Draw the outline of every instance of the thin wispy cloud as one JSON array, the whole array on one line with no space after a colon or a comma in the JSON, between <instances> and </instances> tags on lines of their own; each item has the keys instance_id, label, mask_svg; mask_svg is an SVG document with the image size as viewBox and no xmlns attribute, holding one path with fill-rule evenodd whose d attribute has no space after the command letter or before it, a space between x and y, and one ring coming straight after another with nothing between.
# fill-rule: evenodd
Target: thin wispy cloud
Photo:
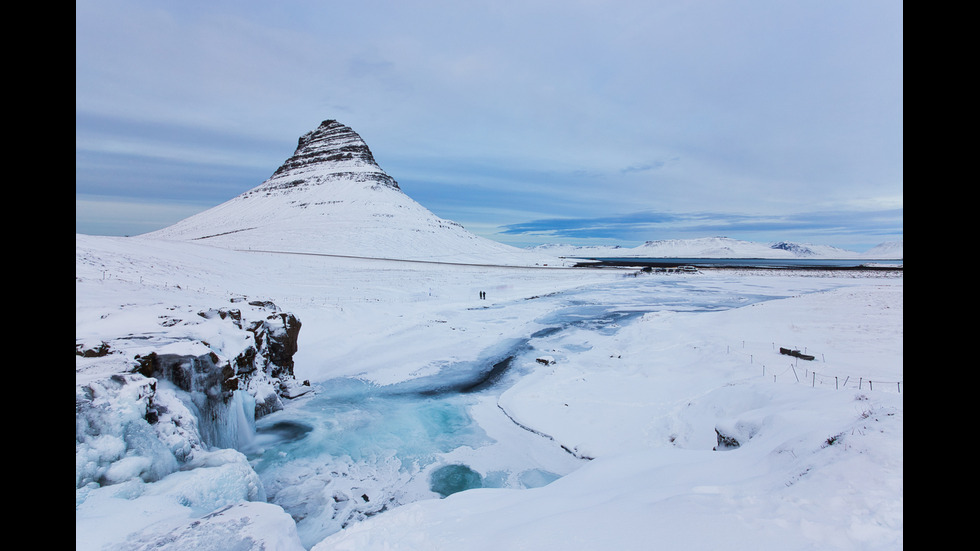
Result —
<instances>
[{"instance_id":1,"label":"thin wispy cloud","mask_svg":"<svg viewBox=\"0 0 980 551\"><path fill-rule=\"evenodd\" d=\"M541 219L507 225L500 228L501 233L519 237L547 238L550 242L586 243L591 239L610 240L633 244L649 240L688 238L710 236L722 236L751 241L771 241L770 236L782 236L791 240L809 236L818 236L864 247L873 246L876 242L866 243L867 238L885 235L903 235L903 209L878 211L864 211L856 218L853 213L833 212L804 212L791 215L747 215L716 212L683 213L639 212L616 216L588 218Z\"/></svg>"}]
</instances>

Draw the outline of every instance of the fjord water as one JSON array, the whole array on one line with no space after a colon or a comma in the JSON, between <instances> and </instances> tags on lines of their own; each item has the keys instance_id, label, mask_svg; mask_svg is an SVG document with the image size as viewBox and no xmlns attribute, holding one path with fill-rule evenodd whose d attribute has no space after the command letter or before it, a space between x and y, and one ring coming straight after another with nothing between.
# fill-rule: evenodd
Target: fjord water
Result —
<instances>
[{"instance_id":1,"label":"fjord water","mask_svg":"<svg viewBox=\"0 0 980 551\"><path fill-rule=\"evenodd\" d=\"M462 490L482 487L527 488L545 485L582 465L585 460L574 456L551 439L516 425L496 405L496 398L523 374L545 367L536 359L558 346L567 354L576 353L575 345L560 340L571 332L611 334L645 313L656 311L710 311L740 306L785 295L776 290L746 286L736 295L730 286L713 288L686 276L664 277L630 278L598 288L566 292L535 299L549 302L546 314L537 319L524 338L504 342L482 361L456 363L445 367L439 374L383 386L355 378L332 379L316 386L314 393L290 403L286 409L260 419L249 458L266 488L269 501L282 506L296 521L301 538L308 546L354 522L397 506L422 499L437 499Z\"/></svg>"},{"instance_id":2,"label":"fjord water","mask_svg":"<svg viewBox=\"0 0 980 551\"><path fill-rule=\"evenodd\" d=\"M665 267L688 266L721 268L726 267L769 268L793 268L797 269L818 268L846 269L903 266L903 259L836 259L814 258L702 258L698 257L658 258L628 257L600 257L582 260L595 260L601 264L638 266Z\"/></svg>"}]
</instances>

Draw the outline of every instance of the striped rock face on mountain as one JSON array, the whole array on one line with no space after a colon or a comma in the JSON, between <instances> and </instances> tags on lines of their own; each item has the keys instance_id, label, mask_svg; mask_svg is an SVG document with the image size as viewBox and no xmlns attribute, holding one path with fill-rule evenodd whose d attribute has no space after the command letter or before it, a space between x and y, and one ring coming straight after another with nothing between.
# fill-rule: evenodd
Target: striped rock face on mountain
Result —
<instances>
[{"instance_id":1,"label":"striped rock face on mountain","mask_svg":"<svg viewBox=\"0 0 980 551\"><path fill-rule=\"evenodd\" d=\"M405 194L396 181L382 170L364 140L350 128L334 120L327 120L300 138L295 152L263 183L222 204L163 229L143 235L151 238L173 240L190 240L213 246L242 250L307 253L412 260L432 260L458 262L494 262L497 258L502 263L534 264L541 255L499 243L473 234L455 222L438 217Z\"/></svg>"},{"instance_id":2,"label":"striped rock face on mountain","mask_svg":"<svg viewBox=\"0 0 980 551\"><path fill-rule=\"evenodd\" d=\"M296 152L275 171L270 179L253 191L260 192L276 189L287 189L299 186L309 186L318 185L329 179L349 178L362 182L367 182L399 190L397 182L385 173L377 163L366 143L352 129L333 120L323 121L317 129L300 137Z\"/></svg>"}]
</instances>

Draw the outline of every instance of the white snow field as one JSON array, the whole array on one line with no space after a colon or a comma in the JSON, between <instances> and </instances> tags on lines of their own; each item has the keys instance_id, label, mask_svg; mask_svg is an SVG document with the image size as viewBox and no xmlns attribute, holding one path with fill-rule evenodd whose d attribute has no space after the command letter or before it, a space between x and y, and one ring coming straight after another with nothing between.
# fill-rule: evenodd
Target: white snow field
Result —
<instances>
[{"instance_id":1,"label":"white snow field","mask_svg":"<svg viewBox=\"0 0 980 551\"><path fill-rule=\"evenodd\" d=\"M705 270L689 274L639 273L630 269L510 266L498 256L461 265L238 250L143 237L117 238L76 235L76 343L110 342L119 353L100 358L76 357L76 387L95 388L104 414L80 420L102 431L76 444L76 549L487 550L545 549L696 550L894 550L903 548L903 273L867 271ZM229 358L243 345L218 319L169 326L161 320L221 307L240 297L273 302L302 321L294 374L314 389L256 423L227 421L220 430L238 431L236 448L202 447L195 434L153 435L136 398L114 390L112 375L129 378L134 353L202 347ZM506 375L480 392L439 394L384 392L439 380L505 357L512 358ZM395 442L368 439L373 427L411 427L414 416L431 414L442 419L433 447L422 446L414 432ZM270 444L265 456L256 451L263 427L277 421L304 423L312 430L295 442ZM331 394L342 380L362 382L372 390L342 405ZM155 381L156 400L167 403L172 415L192 416L162 381ZM456 488L440 493L434 478L446 467L458 467ZM323 451L344 440L371 453ZM782 346L815 356L809 361L779 353ZM366 501L359 509L347 504L359 495ZM412 458L392 448L410 445ZM337 414L320 411L333 406L348 408Z\"/></svg>"}]
</instances>

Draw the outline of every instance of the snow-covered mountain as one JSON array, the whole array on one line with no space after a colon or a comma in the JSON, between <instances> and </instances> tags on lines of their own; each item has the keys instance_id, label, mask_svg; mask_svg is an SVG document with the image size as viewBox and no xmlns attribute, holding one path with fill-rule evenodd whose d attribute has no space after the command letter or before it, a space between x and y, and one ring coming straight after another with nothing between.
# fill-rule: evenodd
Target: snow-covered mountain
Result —
<instances>
[{"instance_id":1,"label":"snow-covered mountain","mask_svg":"<svg viewBox=\"0 0 980 551\"><path fill-rule=\"evenodd\" d=\"M790 258L859 259L887 259L891 260L903 258L903 242L884 243L864 253L860 253L825 245L804 244L787 242L763 243L738 240L725 237L709 237L693 239L676 239L649 241L639 246L631 248L616 246L581 246L550 244L531 248L531 250L558 256L583 257L589 258L604 257L681 258L757 258L786 259Z\"/></svg>"},{"instance_id":2,"label":"snow-covered mountain","mask_svg":"<svg viewBox=\"0 0 980 551\"><path fill-rule=\"evenodd\" d=\"M900 259L903 259L903 241L894 241L880 244L865 252L863 256L867 258Z\"/></svg>"},{"instance_id":3,"label":"snow-covered mountain","mask_svg":"<svg viewBox=\"0 0 980 551\"><path fill-rule=\"evenodd\" d=\"M170 240L193 241L222 248L373 257L413 260L531 265L555 260L475 235L455 222L440 218L405 194L394 179L381 169L364 140L349 127L334 120L327 120L300 138L295 152L262 184L224 203L165 228L139 237Z\"/></svg>"}]
</instances>

